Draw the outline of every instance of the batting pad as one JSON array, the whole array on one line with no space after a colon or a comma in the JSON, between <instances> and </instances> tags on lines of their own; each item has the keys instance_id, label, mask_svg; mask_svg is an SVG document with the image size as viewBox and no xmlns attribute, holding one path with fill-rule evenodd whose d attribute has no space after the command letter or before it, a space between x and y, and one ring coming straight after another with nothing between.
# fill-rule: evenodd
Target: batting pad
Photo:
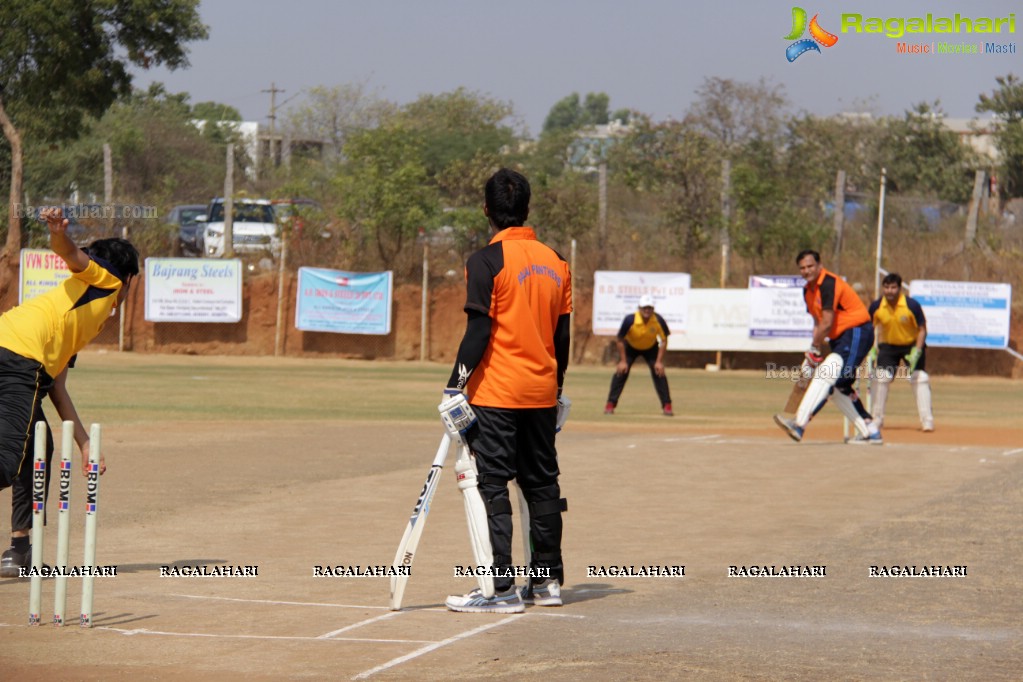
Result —
<instances>
[{"instance_id":1,"label":"batting pad","mask_svg":"<svg viewBox=\"0 0 1023 682\"><path fill-rule=\"evenodd\" d=\"M530 528L530 518L529 505L521 488L514 482L519 503L519 535L523 544L523 566L530 566L532 559L532 546Z\"/></svg>"},{"instance_id":2,"label":"batting pad","mask_svg":"<svg viewBox=\"0 0 1023 682\"><path fill-rule=\"evenodd\" d=\"M828 355L816 369L813 378L810 382L796 412L795 423L801 427L805 427L822 404L826 401L839 377L844 363L840 355L833 353Z\"/></svg>"},{"instance_id":3,"label":"batting pad","mask_svg":"<svg viewBox=\"0 0 1023 682\"><path fill-rule=\"evenodd\" d=\"M493 553L490 536L486 506L478 489L476 470L466 446L460 446L454 468L458 487L462 492L471 544L476 567L489 568L493 565ZM484 597L492 597L495 593L493 575L480 574L476 578Z\"/></svg>"},{"instance_id":4,"label":"batting pad","mask_svg":"<svg viewBox=\"0 0 1023 682\"><path fill-rule=\"evenodd\" d=\"M862 438L867 438L869 433L866 422L859 414L850 396L838 391L833 393L833 399L835 404L845 416L854 426Z\"/></svg>"},{"instance_id":5,"label":"batting pad","mask_svg":"<svg viewBox=\"0 0 1023 682\"><path fill-rule=\"evenodd\" d=\"M925 370L917 370L910 376L910 383L915 395L919 417L922 423L933 421L931 393L929 381L929 376Z\"/></svg>"},{"instance_id":6,"label":"batting pad","mask_svg":"<svg viewBox=\"0 0 1023 682\"><path fill-rule=\"evenodd\" d=\"M883 420L891 381L885 381L878 379L872 382L870 389L871 401L870 407L872 415L879 422Z\"/></svg>"}]
</instances>

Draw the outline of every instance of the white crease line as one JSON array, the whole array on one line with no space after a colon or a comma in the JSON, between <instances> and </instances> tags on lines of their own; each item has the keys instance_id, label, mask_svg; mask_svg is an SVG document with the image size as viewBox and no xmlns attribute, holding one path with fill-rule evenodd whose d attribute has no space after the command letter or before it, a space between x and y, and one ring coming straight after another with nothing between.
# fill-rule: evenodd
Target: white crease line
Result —
<instances>
[{"instance_id":1,"label":"white crease line","mask_svg":"<svg viewBox=\"0 0 1023 682\"><path fill-rule=\"evenodd\" d=\"M406 662L447 645L483 632L490 629L509 623L517 619L516 614L501 620L486 624L468 631L458 634L439 642L435 642L416 650L407 655L395 658L385 663L360 673L351 679L356 680L365 679L375 674Z\"/></svg>"},{"instance_id":2,"label":"white crease line","mask_svg":"<svg viewBox=\"0 0 1023 682\"><path fill-rule=\"evenodd\" d=\"M431 640L392 639L372 638L364 638L342 637L326 639L321 637L230 634L179 632L163 631L144 629L136 629L130 630L105 626L101 626L93 629L113 631L126 636L145 635L204 638L243 639L264 640L321 641L344 641L378 643L386 643L409 644L413 643L428 644L437 644L438 642Z\"/></svg>"},{"instance_id":3,"label":"white crease line","mask_svg":"<svg viewBox=\"0 0 1023 682\"><path fill-rule=\"evenodd\" d=\"M679 437L672 437L660 439L660 442L665 443L686 443L710 441L712 439L718 439L722 437L717 434L710 434L710 435ZM723 443L728 441L721 440L719 441L713 441ZM738 443L742 441L734 441Z\"/></svg>"},{"instance_id":4,"label":"white crease line","mask_svg":"<svg viewBox=\"0 0 1023 682\"><path fill-rule=\"evenodd\" d=\"M248 599L224 597L180 594L174 594L170 596L186 598L239 602L271 604L278 605L311 606L324 607L363 609L389 609L389 607L383 606L338 604L332 603L324 603L281 601L257 599Z\"/></svg>"},{"instance_id":5,"label":"white crease line","mask_svg":"<svg viewBox=\"0 0 1023 682\"><path fill-rule=\"evenodd\" d=\"M1018 448L1016 449L1007 451L1002 453L1003 456L1010 456L1018 454L1023 453L1023 448Z\"/></svg>"},{"instance_id":6,"label":"white crease line","mask_svg":"<svg viewBox=\"0 0 1023 682\"><path fill-rule=\"evenodd\" d=\"M318 639L330 639L339 634L367 625L371 623L388 619L398 614L395 610L381 615L368 619L319 636Z\"/></svg>"},{"instance_id":7,"label":"white crease line","mask_svg":"<svg viewBox=\"0 0 1023 682\"><path fill-rule=\"evenodd\" d=\"M450 613L450 610L445 607L428 607L422 608L408 607L398 612L391 612L389 607L385 606L361 605L283 601L235 598L214 596L175 594L170 596L185 598L213 600L281 605L328 607L339 608L389 610L387 616L405 613L425 612ZM585 618L585 616L577 615L536 612L531 611L530 615L539 616L573 618Z\"/></svg>"},{"instance_id":8,"label":"white crease line","mask_svg":"<svg viewBox=\"0 0 1023 682\"><path fill-rule=\"evenodd\" d=\"M558 613L552 613L550 608L544 607L539 607L535 609L531 608L527 610L526 615L530 616L567 618L586 619L584 615ZM404 611L410 613L417 612L429 612L450 614L451 610L445 607L428 607L424 608L412 608ZM573 590L574 593L579 593L579 590ZM544 611L540 611L539 608L544 608Z\"/></svg>"}]
</instances>

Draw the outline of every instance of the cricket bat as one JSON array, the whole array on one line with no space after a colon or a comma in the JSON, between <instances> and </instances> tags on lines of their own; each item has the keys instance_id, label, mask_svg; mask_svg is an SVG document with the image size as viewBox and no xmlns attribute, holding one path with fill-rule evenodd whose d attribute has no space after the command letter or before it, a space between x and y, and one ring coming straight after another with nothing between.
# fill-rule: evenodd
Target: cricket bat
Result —
<instances>
[{"instance_id":1,"label":"cricket bat","mask_svg":"<svg viewBox=\"0 0 1023 682\"><path fill-rule=\"evenodd\" d=\"M410 572L417 548L423 532L433 497L439 481L449 450L451 438L447 432L443 436L421 492L416 502L391 566L398 569L406 566L405 571ZM392 575L390 585L390 609L396 611L400 610L404 592L410 575Z\"/></svg>"},{"instance_id":2,"label":"cricket bat","mask_svg":"<svg viewBox=\"0 0 1023 682\"><path fill-rule=\"evenodd\" d=\"M807 371L807 361L804 359L801 369L800 379L794 384L786 403L784 410L786 413L795 414L813 376L813 371ZM822 356L825 357L830 353L830 349L826 345L823 350Z\"/></svg>"},{"instance_id":3,"label":"cricket bat","mask_svg":"<svg viewBox=\"0 0 1023 682\"><path fill-rule=\"evenodd\" d=\"M803 373L794 385L783 410L787 413L795 414L806 391L811 380L811 376Z\"/></svg>"}]
</instances>

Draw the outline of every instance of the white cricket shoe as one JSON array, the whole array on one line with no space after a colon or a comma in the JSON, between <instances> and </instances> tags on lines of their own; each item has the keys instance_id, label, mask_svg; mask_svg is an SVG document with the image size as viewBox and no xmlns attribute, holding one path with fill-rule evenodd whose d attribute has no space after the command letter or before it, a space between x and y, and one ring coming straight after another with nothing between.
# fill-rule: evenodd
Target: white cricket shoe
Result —
<instances>
[{"instance_id":1,"label":"white cricket shoe","mask_svg":"<svg viewBox=\"0 0 1023 682\"><path fill-rule=\"evenodd\" d=\"M530 584L523 587L521 593L521 597L525 603L541 606L563 606L561 595L560 585L556 579L549 579L538 585L534 585Z\"/></svg>"},{"instance_id":2,"label":"white cricket shoe","mask_svg":"<svg viewBox=\"0 0 1023 682\"><path fill-rule=\"evenodd\" d=\"M449 596L445 602L448 609L458 612L469 613L505 613L510 614L521 613L525 612L525 605L517 589L514 586L506 592L498 593L491 597L485 597L478 588L463 596Z\"/></svg>"}]
</instances>

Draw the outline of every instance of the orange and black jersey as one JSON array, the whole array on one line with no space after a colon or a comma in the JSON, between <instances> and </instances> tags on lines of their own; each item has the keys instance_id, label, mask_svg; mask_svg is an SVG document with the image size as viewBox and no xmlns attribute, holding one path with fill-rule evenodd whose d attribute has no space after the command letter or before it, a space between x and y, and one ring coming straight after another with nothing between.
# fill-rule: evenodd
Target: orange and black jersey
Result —
<instances>
[{"instance_id":1,"label":"orange and black jersey","mask_svg":"<svg viewBox=\"0 0 1023 682\"><path fill-rule=\"evenodd\" d=\"M554 406L567 361L568 315L572 309L571 279L568 264L556 251L538 241L532 227L509 227L498 232L487 246L472 255L466 265L467 296L464 309L469 316L469 324L449 386L465 389L472 405L503 408L534 408ZM481 323L486 344L478 363L472 362L471 341L482 336L473 334L474 321Z\"/></svg>"},{"instance_id":2,"label":"orange and black jersey","mask_svg":"<svg viewBox=\"0 0 1023 682\"><path fill-rule=\"evenodd\" d=\"M827 338L834 340L847 330L869 322L871 318L866 307L849 284L833 273L822 268L821 272L813 286L809 282L804 288L804 297L807 309L815 321L820 322L823 311L834 311L834 316L832 325Z\"/></svg>"}]
</instances>

